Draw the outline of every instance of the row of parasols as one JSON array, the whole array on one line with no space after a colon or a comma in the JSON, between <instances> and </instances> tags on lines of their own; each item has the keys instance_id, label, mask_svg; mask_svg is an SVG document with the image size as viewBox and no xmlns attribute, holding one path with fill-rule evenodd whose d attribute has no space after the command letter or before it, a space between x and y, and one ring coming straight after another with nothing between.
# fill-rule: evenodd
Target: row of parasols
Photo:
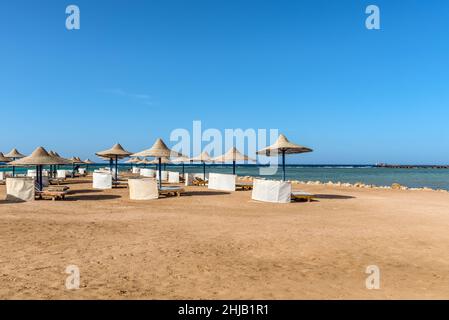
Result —
<instances>
[{"instance_id":1,"label":"row of parasols","mask_svg":"<svg viewBox=\"0 0 449 320\"><path fill-rule=\"evenodd\" d=\"M206 151L195 157L190 158L167 147L163 140L159 138L150 149L147 149L137 153L132 153L127 151L119 144L114 145L111 149L98 152L95 154L102 159L109 160L111 171L115 162L115 179L118 180L118 161L128 157L134 157L127 163L158 164L159 183L161 183L162 168L162 164L171 163L178 163L183 164L183 174L184 172L184 163L195 162L202 162L204 177L206 174L206 163L211 162L233 162L233 175L236 171L236 162L241 161L256 161L240 152L234 147L224 154L213 159ZM27 156L22 155L16 148L4 156L0 151L0 162L4 162L13 167L13 176L15 166L36 166L36 178L39 188L42 189L42 171L44 166L48 166L85 164L89 165L95 163L88 159L85 161L75 157L68 159L63 158L57 153L52 151L48 152L42 147L38 147L31 155ZM274 144L257 152L258 155L271 156L282 156L283 180L286 178L285 167L285 156L288 154L294 154L310 152L313 150L290 142L282 133ZM138 157L149 157L156 158L152 161L138 159Z\"/></svg>"}]
</instances>

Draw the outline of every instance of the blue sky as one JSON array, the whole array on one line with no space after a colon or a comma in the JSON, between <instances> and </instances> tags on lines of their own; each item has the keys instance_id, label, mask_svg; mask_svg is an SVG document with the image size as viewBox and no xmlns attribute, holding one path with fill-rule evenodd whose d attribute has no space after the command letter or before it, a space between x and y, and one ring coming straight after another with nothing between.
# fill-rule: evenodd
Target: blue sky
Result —
<instances>
[{"instance_id":1,"label":"blue sky","mask_svg":"<svg viewBox=\"0 0 449 320\"><path fill-rule=\"evenodd\" d=\"M149 147L158 136L169 140L170 132L177 128L192 128L192 120L201 120L204 128L277 128L293 141L313 148L315 152L288 158L290 163L449 163L449 2L444 0L332 1L216 0L102 1L98 0L50 1L15 0L0 2L0 101L2 120L0 128L0 151L6 152L15 147L27 154L40 144L68 156L93 157L93 152L105 149L117 142L136 152ZM69 31L65 28L65 7L70 4L79 5L81 12L81 30ZM365 9L368 4L377 4L381 11L381 30L367 30Z\"/></svg>"}]
</instances>

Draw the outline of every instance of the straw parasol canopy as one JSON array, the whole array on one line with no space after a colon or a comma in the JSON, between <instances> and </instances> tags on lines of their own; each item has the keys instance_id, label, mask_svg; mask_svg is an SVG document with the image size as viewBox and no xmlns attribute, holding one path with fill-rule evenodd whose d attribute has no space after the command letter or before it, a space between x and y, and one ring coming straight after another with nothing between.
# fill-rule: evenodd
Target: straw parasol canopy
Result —
<instances>
[{"instance_id":1,"label":"straw parasol canopy","mask_svg":"<svg viewBox=\"0 0 449 320\"><path fill-rule=\"evenodd\" d=\"M141 161L143 160L137 157L135 157L130 159L126 161L125 162L125 163L132 164L137 164Z\"/></svg>"},{"instance_id":2,"label":"straw parasol canopy","mask_svg":"<svg viewBox=\"0 0 449 320\"><path fill-rule=\"evenodd\" d=\"M11 165L18 166L37 165L41 166L46 165L63 165L70 164L70 162L64 159L55 157L50 155L43 147L38 147L32 154L28 156L21 159L16 160L9 163Z\"/></svg>"},{"instance_id":3,"label":"straw parasol canopy","mask_svg":"<svg viewBox=\"0 0 449 320\"><path fill-rule=\"evenodd\" d=\"M168 158L172 157L181 156L181 154L173 150L169 149L163 140L159 138L160 139L157 139L153 146L149 149L136 153L131 156L136 157L150 157L161 158L165 157Z\"/></svg>"},{"instance_id":4,"label":"straw parasol canopy","mask_svg":"<svg viewBox=\"0 0 449 320\"><path fill-rule=\"evenodd\" d=\"M73 157L67 160L69 161L69 162L73 164L81 164L84 162L78 157Z\"/></svg>"},{"instance_id":5,"label":"straw parasol canopy","mask_svg":"<svg viewBox=\"0 0 449 320\"><path fill-rule=\"evenodd\" d=\"M257 154L261 155L270 156L277 156L280 154L282 155L283 173L283 179L285 182L285 154L297 154L310 152L314 151L312 149L299 145L292 143L287 139L285 135L281 134L277 140L274 144L270 146L258 151Z\"/></svg>"},{"instance_id":6,"label":"straw parasol canopy","mask_svg":"<svg viewBox=\"0 0 449 320\"><path fill-rule=\"evenodd\" d=\"M22 154L15 148L13 148L10 152L5 155L5 157L9 158L16 159L24 158L26 156Z\"/></svg>"},{"instance_id":7,"label":"straw parasol canopy","mask_svg":"<svg viewBox=\"0 0 449 320\"><path fill-rule=\"evenodd\" d=\"M15 148L13 148L10 152L5 155L5 157L10 158L12 160L20 159L25 157L26 156L22 154ZM15 166L12 167L13 172L12 173L13 177L15 177Z\"/></svg>"},{"instance_id":8,"label":"straw parasol canopy","mask_svg":"<svg viewBox=\"0 0 449 320\"><path fill-rule=\"evenodd\" d=\"M205 151L195 157L191 158L190 159L191 162L211 162L213 161L211 157L210 156L207 151Z\"/></svg>"},{"instance_id":9,"label":"straw parasol canopy","mask_svg":"<svg viewBox=\"0 0 449 320\"><path fill-rule=\"evenodd\" d=\"M228 162L232 162L233 164L233 174L235 174L236 170L236 162L239 161L254 161L256 160L252 159L246 155L242 154L236 147L232 147L229 151L222 155L214 158L213 159L214 162L223 162L221 163Z\"/></svg>"},{"instance_id":10,"label":"straw parasol canopy","mask_svg":"<svg viewBox=\"0 0 449 320\"><path fill-rule=\"evenodd\" d=\"M153 157L158 159L159 169L159 187L161 187L162 173L160 172L162 172L161 168L162 158L166 157L167 158L179 156L183 156L181 154L173 150L169 149L162 139L158 138L151 148L134 154L131 156L136 157Z\"/></svg>"},{"instance_id":11,"label":"straw parasol canopy","mask_svg":"<svg viewBox=\"0 0 449 320\"><path fill-rule=\"evenodd\" d=\"M127 151L118 143L111 148L107 150L101 151L96 153L96 155L102 158L112 159L116 159L116 158L120 159L128 157L133 153Z\"/></svg>"},{"instance_id":12,"label":"straw parasol canopy","mask_svg":"<svg viewBox=\"0 0 449 320\"><path fill-rule=\"evenodd\" d=\"M32 154L28 156L21 159L10 162L10 165L19 166L35 165L37 173L37 179L39 190L42 190L42 172L43 166L48 165L61 165L70 164L67 160L50 155L43 147L38 147Z\"/></svg>"},{"instance_id":13,"label":"straw parasol canopy","mask_svg":"<svg viewBox=\"0 0 449 320\"><path fill-rule=\"evenodd\" d=\"M149 162L152 164L160 164L158 163L165 164L169 164L173 162L171 160L166 157L161 157L159 163L159 159L155 159Z\"/></svg>"},{"instance_id":14,"label":"straw parasol canopy","mask_svg":"<svg viewBox=\"0 0 449 320\"><path fill-rule=\"evenodd\" d=\"M149 160L145 158L142 159L137 162L137 164L141 164L148 165L146 164L151 164L153 163Z\"/></svg>"},{"instance_id":15,"label":"straw parasol canopy","mask_svg":"<svg viewBox=\"0 0 449 320\"><path fill-rule=\"evenodd\" d=\"M0 154L0 162L7 163L13 160L10 159L12 158L5 157L3 153L1 151Z\"/></svg>"},{"instance_id":16,"label":"straw parasol canopy","mask_svg":"<svg viewBox=\"0 0 449 320\"><path fill-rule=\"evenodd\" d=\"M208 151L205 151L195 157L191 158L190 159L191 162L201 162L203 165L203 175L204 181L206 178L206 162L213 162L212 158L210 156L207 152Z\"/></svg>"},{"instance_id":17,"label":"straw parasol canopy","mask_svg":"<svg viewBox=\"0 0 449 320\"><path fill-rule=\"evenodd\" d=\"M122 159L130 156L132 153L127 151L118 143L111 148L107 150L101 151L96 153L96 155L102 158L106 158L110 160L110 164L111 170L112 172L112 161L115 160L115 180L119 179L118 178L118 159Z\"/></svg>"},{"instance_id":18,"label":"straw parasol canopy","mask_svg":"<svg viewBox=\"0 0 449 320\"><path fill-rule=\"evenodd\" d=\"M138 162L137 163L137 164L144 165L146 168L146 165L152 164L153 163L149 160L145 158L144 158Z\"/></svg>"},{"instance_id":19,"label":"straw parasol canopy","mask_svg":"<svg viewBox=\"0 0 449 320\"><path fill-rule=\"evenodd\" d=\"M178 157L171 159L171 162L174 163L186 163L190 162L190 158L189 158L185 156L182 156Z\"/></svg>"},{"instance_id":20,"label":"straw parasol canopy","mask_svg":"<svg viewBox=\"0 0 449 320\"><path fill-rule=\"evenodd\" d=\"M82 162L86 165L86 171L90 170L89 169L89 165L94 164L96 163L90 160L91 159L87 159Z\"/></svg>"}]
</instances>

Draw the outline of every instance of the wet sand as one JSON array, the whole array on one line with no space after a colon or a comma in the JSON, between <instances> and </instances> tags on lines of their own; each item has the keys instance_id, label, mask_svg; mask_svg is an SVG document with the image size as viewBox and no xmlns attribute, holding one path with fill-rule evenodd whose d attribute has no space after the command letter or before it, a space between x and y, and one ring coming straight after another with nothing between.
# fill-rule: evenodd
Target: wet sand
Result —
<instances>
[{"instance_id":1,"label":"wet sand","mask_svg":"<svg viewBox=\"0 0 449 320\"><path fill-rule=\"evenodd\" d=\"M310 203L270 204L251 201L251 191L228 193L208 190L202 187L188 187L186 196L167 198L145 202L129 201L127 188L104 191L92 190L89 182L78 180L71 184L71 192L66 201L38 201L27 203L9 203L5 201L5 187L0 185L0 298L5 299L311 299L382 299L449 298L449 193L426 191L383 190L325 186L298 185L294 188L318 194L316 201ZM66 290L67 265L78 265L81 275L80 290ZM378 265L380 273L380 290L368 290L365 285L366 269L370 265Z\"/></svg>"}]
</instances>

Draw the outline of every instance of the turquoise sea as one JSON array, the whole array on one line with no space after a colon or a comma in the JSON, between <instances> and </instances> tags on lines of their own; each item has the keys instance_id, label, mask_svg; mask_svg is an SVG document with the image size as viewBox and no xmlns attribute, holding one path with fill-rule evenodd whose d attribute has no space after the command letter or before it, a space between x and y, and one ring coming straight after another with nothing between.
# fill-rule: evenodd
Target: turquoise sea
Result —
<instances>
[{"instance_id":1,"label":"turquoise sea","mask_svg":"<svg viewBox=\"0 0 449 320\"><path fill-rule=\"evenodd\" d=\"M288 180L314 181L329 182L327 181L352 183L361 182L381 186L388 186L395 182L410 187L428 187L434 189L444 189L449 190L449 169L430 169L426 168L408 169L379 168L373 166L353 165L287 165L286 171ZM237 174L240 176L260 176L259 167L256 165L237 165ZM228 173L232 173L232 166L228 165L206 165L207 172ZM185 172L196 173L202 173L202 165L185 165ZM182 165L166 165L167 170L182 172ZM277 174L270 176L264 176L268 178L281 179L282 169L279 167ZM109 166L106 163L105 164L93 165L89 166L89 172L97 168ZM124 170L129 169L132 165L119 164L120 170ZM0 168L1 171L7 171L12 170L7 168ZM18 168L17 171L23 171L23 168ZM149 168L155 168L155 166L146 166Z\"/></svg>"}]
</instances>

